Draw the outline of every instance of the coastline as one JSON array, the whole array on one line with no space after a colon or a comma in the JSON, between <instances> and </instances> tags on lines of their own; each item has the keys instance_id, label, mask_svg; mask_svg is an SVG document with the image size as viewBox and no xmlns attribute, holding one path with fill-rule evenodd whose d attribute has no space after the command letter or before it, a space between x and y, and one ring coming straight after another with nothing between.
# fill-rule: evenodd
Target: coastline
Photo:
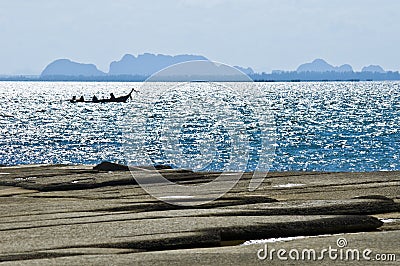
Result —
<instances>
[{"instance_id":1,"label":"coastline","mask_svg":"<svg viewBox=\"0 0 400 266\"><path fill-rule=\"evenodd\" d=\"M336 173L322 172L269 172L261 187L250 193L247 189L252 173L246 173L233 189L221 198L205 205L190 207L181 207L167 204L152 197L136 184L129 171L97 171L92 166L44 165L26 165L24 166L0 167L0 202L2 211L0 223L0 238L2 242L0 253L0 262L7 264L66 264L114 264L119 265L133 263L142 264L155 263L164 265L173 263L183 265L226 264L247 265L256 263L278 265L283 262L276 259L266 261L257 259L257 251L264 247L265 243L241 246L245 241L271 238L305 236L318 236L271 243L277 249L294 247L311 248L331 245L336 246L337 237L345 237L350 248L369 248L375 253L394 253L400 261L400 172ZM167 178L178 183L195 185L213 179L219 173L198 173L170 169L158 170ZM306 264L322 263L317 261L297 261ZM356 261L354 265L364 265L364 261ZM329 257L323 261L329 263Z\"/></svg>"}]
</instances>

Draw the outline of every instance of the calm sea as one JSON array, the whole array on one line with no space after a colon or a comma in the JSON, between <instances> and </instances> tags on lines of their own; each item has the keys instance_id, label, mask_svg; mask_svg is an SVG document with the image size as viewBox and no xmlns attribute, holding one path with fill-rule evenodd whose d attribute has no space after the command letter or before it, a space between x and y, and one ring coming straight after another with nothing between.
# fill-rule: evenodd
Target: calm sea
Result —
<instances>
[{"instance_id":1,"label":"calm sea","mask_svg":"<svg viewBox=\"0 0 400 266\"><path fill-rule=\"evenodd\" d=\"M71 82L0 82L1 95L0 102L0 164L10 165L25 164L96 164L104 160L138 165L149 164L171 164L177 167L189 168L197 170L224 170L244 167L248 170L268 168L271 162L271 170L350 171L400 170L400 134L399 130L400 116L400 82L315 82L293 83L234 83L212 84L199 82L191 84L159 83L145 84L141 83ZM117 96L126 94L134 87L140 93L134 93L131 101L126 103L88 104L81 103L73 104L66 100L74 95L88 99L95 95L100 98L107 97L112 92Z\"/></svg>"}]
</instances>

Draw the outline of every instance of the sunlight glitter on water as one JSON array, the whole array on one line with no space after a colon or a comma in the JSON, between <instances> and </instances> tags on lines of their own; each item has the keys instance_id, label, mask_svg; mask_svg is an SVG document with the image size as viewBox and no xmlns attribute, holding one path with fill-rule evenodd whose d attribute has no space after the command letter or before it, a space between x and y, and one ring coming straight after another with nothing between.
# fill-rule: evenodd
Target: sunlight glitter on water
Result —
<instances>
[{"instance_id":1,"label":"sunlight glitter on water","mask_svg":"<svg viewBox=\"0 0 400 266\"><path fill-rule=\"evenodd\" d=\"M399 158L400 138L399 128L400 112L400 82L305 82L303 83L255 83L265 94L263 102L273 113L275 121L276 147L272 170L363 171L400 170ZM143 114L142 104L134 97L132 101L125 104L72 104L65 100L82 94L89 100L95 93L99 98L108 97L111 91L117 96L127 94L132 87L139 89L143 83L71 82L0 82L3 96L0 100L0 164L12 165L21 164L46 163L95 164L105 160L124 163L126 159L124 154L126 119ZM196 125L191 124L178 134L184 134L184 144L192 167L197 167L195 152L196 148L203 147L211 139L205 130L217 121L218 117L209 116L209 120L198 121ZM184 115L191 111L190 106L181 106L173 111ZM211 96L202 106L213 106ZM207 170L219 170L220 165L214 164ZM223 134L217 134L221 143L226 140ZM256 160L257 153L251 153L249 160ZM203 157L208 160L207 153Z\"/></svg>"}]
</instances>

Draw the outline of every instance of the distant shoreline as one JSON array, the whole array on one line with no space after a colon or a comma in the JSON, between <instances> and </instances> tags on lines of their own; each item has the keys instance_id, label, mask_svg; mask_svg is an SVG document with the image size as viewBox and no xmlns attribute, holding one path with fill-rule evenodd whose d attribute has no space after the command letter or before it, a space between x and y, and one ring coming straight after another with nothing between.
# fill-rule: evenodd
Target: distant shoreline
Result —
<instances>
[{"instance_id":1,"label":"distant shoreline","mask_svg":"<svg viewBox=\"0 0 400 266\"><path fill-rule=\"evenodd\" d=\"M133 78L107 77L75 77L53 78L55 79L47 78L39 78L15 76L8 77L0 77L0 82L64 82L145 82L148 78ZM251 79L255 82L313 82L368 82L391 81L400 81L400 76L396 79L315 79L268 79ZM242 80L230 80L223 79L219 80L211 80L217 82L245 82ZM177 82L188 81L186 80L181 80L177 79L175 80L161 80L156 82Z\"/></svg>"}]
</instances>

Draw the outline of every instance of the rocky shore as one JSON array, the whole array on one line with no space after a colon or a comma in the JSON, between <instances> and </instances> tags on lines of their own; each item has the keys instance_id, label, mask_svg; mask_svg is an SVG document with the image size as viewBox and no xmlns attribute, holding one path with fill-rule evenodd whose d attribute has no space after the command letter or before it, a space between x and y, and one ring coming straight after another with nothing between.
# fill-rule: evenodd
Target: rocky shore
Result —
<instances>
[{"instance_id":1,"label":"rocky shore","mask_svg":"<svg viewBox=\"0 0 400 266\"><path fill-rule=\"evenodd\" d=\"M251 193L247 189L252 173L246 173L231 191L216 201L201 206L183 207L168 204L151 197L136 183L131 174L126 168L57 165L29 165L25 166L0 167L0 265L151 265L254 265L278 265L286 263L277 257L260 259L257 255L264 254L265 247L288 250L295 248L320 250L329 246L339 249L337 239L344 239L348 242L343 248L371 250L369 257L351 261L337 258L335 264L378 265L376 254L394 254L398 264L400 260L400 172L345 173L291 172L273 172L268 174L261 187ZM219 173L196 173L184 170L164 169L158 171L170 180L182 184L200 184L214 179ZM291 264L331 264L333 259L327 256L320 260L298 260L288 259ZM397 263L386 259L381 265ZM273 242L273 238L287 238L277 242ZM155 170L148 170L150 178ZM268 241L249 241L267 239Z\"/></svg>"}]
</instances>

